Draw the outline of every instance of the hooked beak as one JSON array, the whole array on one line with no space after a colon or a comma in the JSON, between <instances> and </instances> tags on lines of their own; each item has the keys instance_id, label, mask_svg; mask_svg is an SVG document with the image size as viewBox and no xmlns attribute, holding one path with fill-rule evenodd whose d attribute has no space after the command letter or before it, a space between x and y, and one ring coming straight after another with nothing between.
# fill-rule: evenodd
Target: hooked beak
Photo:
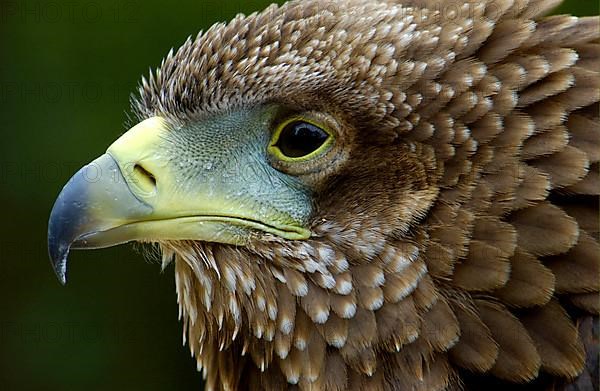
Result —
<instances>
[{"instance_id":1,"label":"hooked beak","mask_svg":"<svg viewBox=\"0 0 600 391\"><path fill-rule=\"evenodd\" d=\"M114 232L111 233L111 228L122 226L129 221L140 220L152 214L152 207L135 197L127 185L124 177L116 162L110 154L104 154L78 171L69 181L62 190L57 199L50 215L48 231L48 244L49 254L55 271L62 284L66 283L66 274L67 258L70 248L100 248L114 245L128 241L127 236L115 237Z\"/></svg>"}]
</instances>

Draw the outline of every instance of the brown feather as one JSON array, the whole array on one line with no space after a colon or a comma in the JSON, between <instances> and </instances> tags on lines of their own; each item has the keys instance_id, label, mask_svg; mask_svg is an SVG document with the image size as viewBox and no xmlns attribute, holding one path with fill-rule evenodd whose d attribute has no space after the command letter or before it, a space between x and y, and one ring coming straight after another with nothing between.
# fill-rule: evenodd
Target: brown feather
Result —
<instances>
[{"instance_id":1,"label":"brown feather","mask_svg":"<svg viewBox=\"0 0 600 391\"><path fill-rule=\"evenodd\" d=\"M540 356L530 336L525 328L518 319L502 306L488 301L479 300L476 301L479 312L483 321L490 330L494 339L499 347L499 353L496 362L490 371L495 375L506 380L520 382L525 382L537 377L541 364Z\"/></svg>"},{"instance_id":2,"label":"brown feather","mask_svg":"<svg viewBox=\"0 0 600 391\"><path fill-rule=\"evenodd\" d=\"M527 160L546 155L551 155L564 149L567 145L569 141L569 135L566 128L563 126L559 126L555 128L536 135L528 139L523 145L522 154L523 159Z\"/></svg>"},{"instance_id":3,"label":"brown feather","mask_svg":"<svg viewBox=\"0 0 600 391\"><path fill-rule=\"evenodd\" d=\"M315 285L311 281L308 285L308 291L306 295L300 298L301 306L315 324L322 324L326 322L329 316L330 308L330 297L327 291Z\"/></svg>"},{"instance_id":4,"label":"brown feather","mask_svg":"<svg viewBox=\"0 0 600 391\"><path fill-rule=\"evenodd\" d=\"M518 233L518 245L524 250L534 255L546 255L563 253L567 251L577 242L578 234L578 228L577 223L559 208L547 202L543 202L531 207L517 212L512 215L510 220Z\"/></svg>"},{"instance_id":5,"label":"brown feather","mask_svg":"<svg viewBox=\"0 0 600 391\"><path fill-rule=\"evenodd\" d=\"M340 348L344 346L348 337L348 320L341 318L335 314L331 314L328 320L323 327L319 328L321 331L326 342L331 346L338 348Z\"/></svg>"},{"instance_id":6,"label":"brown feather","mask_svg":"<svg viewBox=\"0 0 600 391\"><path fill-rule=\"evenodd\" d=\"M468 257L461 263L456 266L452 281L457 286L469 291L489 291L503 286L508 280L510 273L510 263L508 258L509 254L494 246L478 240L472 240L470 245Z\"/></svg>"},{"instance_id":7,"label":"brown feather","mask_svg":"<svg viewBox=\"0 0 600 391\"><path fill-rule=\"evenodd\" d=\"M453 362L462 367L477 372L487 372L495 365L499 352L498 344L494 339L490 330L481 319L476 310L463 306L465 305L454 301L452 306L460 326L460 338L457 343L450 349L449 355Z\"/></svg>"},{"instance_id":8,"label":"brown feather","mask_svg":"<svg viewBox=\"0 0 600 391\"><path fill-rule=\"evenodd\" d=\"M577 330L561 305L553 301L549 304L529 312L520 319L523 324L527 329L534 342L542 360L542 368L549 373L569 378L574 378L583 371L584 361L584 351L583 346L578 336Z\"/></svg>"},{"instance_id":9,"label":"brown feather","mask_svg":"<svg viewBox=\"0 0 600 391\"><path fill-rule=\"evenodd\" d=\"M597 241L584 232L580 232L578 243L565 254L548 258L545 263L549 269L553 272L556 277L556 290L560 293L574 293L597 292L599 288L600 284L598 277L600 274L600 246Z\"/></svg>"},{"instance_id":10,"label":"brown feather","mask_svg":"<svg viewBox=\"0 0 600 391\"><path fill-rule=\"evenodd\" d=\"M433 306L430 310L423 315L422 324L421 337L427 344L431 345L434 350L444 352L453 346L458 340L460 332L458 320L453 312L444 298L440 298Z\"/></svg>"},{"instance_id":11,"label":"brown feather","mask_svg":"<svg viewBox=\"0 0 600 391\"><path fill-rule=\"evenodd\" d=\"M510 277L506 284L493 294L509 305L517 307L527 307L545 305L552 298L555 288L555 275L537 259L521 249L517 248L516 252L511 258L511 272Z\"/></svg>"},{"instance_id":12,"label":"brown feather","mask_svg":"<svg viewBox=\"0 0 600 391\"><path fill-rule=\"evenodd\" d=\"M415 341L419 336L421 329L421 320L411 297L396 303L387 303L379 310L375 313L377 328L377 340L380 346L391 352L396 352L400 350L402 346Z\"/></svg>"},{"instance_id":13,"label":"brown feather","mask_svg":"<svg viewBox=\"0 0 600 391\"><path fill-rule=\"evenodd\" d=\"M588 173L589 162L585 153L571 146L567 146L561 151L546 157L543 157L530 162L531 165L537 168L542 172L548 175L553 188L559 188L573 185L579 181Z\"/></svg>"},{"instance_id":14,"label":"brown feather","mask_svg":"<svg viewBox=\"0 0 600 391\"><path fill-rule=\"evenodd\" d=\"M343 391L347 389L348 385L347 372L347 368L345 363L340 355L337 351L332 351L327 353L326 358L324 388L328 391Z\"/></svg>"}]
</instances>

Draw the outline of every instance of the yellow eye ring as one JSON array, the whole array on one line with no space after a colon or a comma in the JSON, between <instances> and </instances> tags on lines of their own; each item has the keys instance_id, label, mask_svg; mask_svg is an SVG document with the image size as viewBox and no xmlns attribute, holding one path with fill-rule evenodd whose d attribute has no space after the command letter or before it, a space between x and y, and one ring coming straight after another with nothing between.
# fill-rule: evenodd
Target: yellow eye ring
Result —
<instances>
[{"instance_id":1,"label":"yellow eye ring","mask_svg":"<svg viewBox=\"0 0 600 391\"><path fill-rule=\"evenodd\" d=\"M290 118L278 125L274 132L268 147L269 152L279 160L287 162L305 162L323 154L332 146L334 137L331 132L321 124L301 116L295 116Z\"/></svg>"}]
</instances>

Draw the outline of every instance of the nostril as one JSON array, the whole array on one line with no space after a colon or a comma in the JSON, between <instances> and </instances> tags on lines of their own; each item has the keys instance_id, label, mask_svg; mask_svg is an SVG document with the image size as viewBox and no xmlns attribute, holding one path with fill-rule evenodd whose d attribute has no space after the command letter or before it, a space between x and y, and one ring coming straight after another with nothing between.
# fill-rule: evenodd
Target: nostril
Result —
<instances>
[{"instance_id":1,"label":"nostril","mask_svg":"<svg viewBox=\"0 0 600 391\"><path fill-rule=\"evenodd\" d=\"M135 185L143 192L149 195L155 192L156 188L156 178L149 171L139 164L135 164L133 171L133 177Z\"/></svg>"},{"instance_id":2,"label":"nostril","mask_svg":"<svg viewBox=\"0 0 600 391\"><path fill-rule=\"evenodd\" d=\"M156 185L156 180L154 176L147 170L145 168L138 164L137 163L134 167L134 172L136 176L144 177L148 180L154 185Z\"/></svg>"}]
</instances>

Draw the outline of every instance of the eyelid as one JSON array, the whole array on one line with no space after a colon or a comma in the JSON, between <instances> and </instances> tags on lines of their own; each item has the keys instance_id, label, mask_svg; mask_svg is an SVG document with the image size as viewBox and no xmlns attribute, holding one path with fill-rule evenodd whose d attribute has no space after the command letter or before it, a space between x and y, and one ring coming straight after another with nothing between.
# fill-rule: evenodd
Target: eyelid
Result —
<instances>
[{"instance_id":1,"label":"eyelid","mask_svg":"<svg viewBox=\"0 0 600 391\"><path fill-rule=\"evenodd\" d=\"M301 115L296 115L288 118L284 121L277 125L269 143L268 148L269 152L274 155L277 159L288 162L301 162L309 160L327 151L331 146L333 142L333 132L323 125L323 124ZM298 157L289 157L283 154L277 145L281 133L286 127L288 125L295 122L305 122L317 127L327 133L328 137L322 145L314 151L304 156Z\"/></svg>"}]
</instances>

